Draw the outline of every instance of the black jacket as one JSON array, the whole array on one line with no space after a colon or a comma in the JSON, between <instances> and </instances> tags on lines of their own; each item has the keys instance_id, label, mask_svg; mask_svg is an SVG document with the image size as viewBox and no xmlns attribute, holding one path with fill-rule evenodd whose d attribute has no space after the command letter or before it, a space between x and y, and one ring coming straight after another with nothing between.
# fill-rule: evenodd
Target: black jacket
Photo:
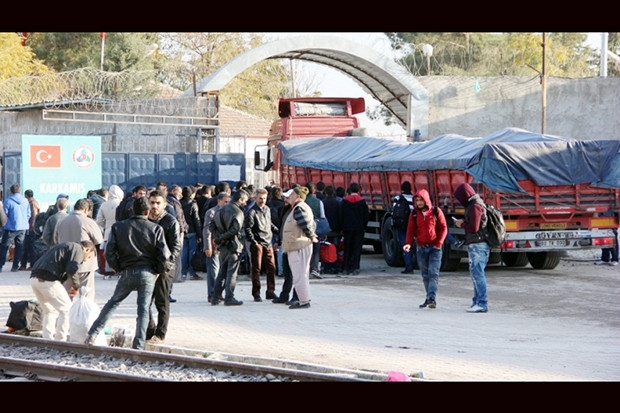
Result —
<instances>
[{"instance_id":1,"label":"black jacket","mask_svg":"<svg viewBox=\"0 0 620 413\"><path fill-rule=\"evenodd\" d=\"M71 277L72 285L75 289L80 289L80 278L77 274L78 268L85 258L84 251L80 243L72 242L65 242L53 246L47 251L34 263L31 274L31 278L41 278L50 281L58 281L62 283L69 277Z\"/></svg>"},{"instance_id":2,"label":"black jacket","mask_svg":"<svg viewBox=\"0 0 620 413\"><path fill-rule=\"evenodd\" d=\"M182 245L181 243L179 225L177 219L173 216L165 211L158 217L157 221L149 218L149 222L153 222L159 225L163 228L166 243L171 253L171 262L176 262L181 252Z\"/></svg>"},{"instance_id":3,"label":"black jacket","mask_svg":"<svg viewBox=\"0 0 620 413\"><path fill-rule=\"evenodd\" d=\"M264 212L258 205L254 204L245 215L244 227L245 233L245 239L250 245L258 243L265 247L271 246L273 235L278 233L278 228L271 222L271 210L267 205Z\"/></svg>"},{"instance_id":4,"label":"black jacket","mask_svg":"<svg viewBox=\"0 0 620 413\"><path fill-rule=\"evenodd\" d=\"M183 209L185 220L188 226L187 234L195 233L199 239L202 234L202 228L201 219L199 213L198 205L196 201L190 198L183 198L179 201Z\"/></svg>"},{"instance_id":5,"label":"black jacket","mask_svg":"<svg viewBox=\"0 0 620 413\"><path fill-rule=\"evenodd\" d=\"M230 252L237 253L242 253L244 247L240 239L244 221L244 214L239 204L231 201L215 212L213 220L209 223L209 229L215 242L218 246L220 250L225 249Z\"/></svg>"},{"instance_id":6,"label":"black jacket","mask_svg":"<svg viewBox=\"0 0 620 413\"><path fill-rule=\"evenodd\" d=\"M166 243L163 228L159 225L148 220L146 216L134 216L130 218L113 224L105 249L105 257L110 266L118 272L131 268L148 267L157 274L164 274L172 268L171 253Z\"/></svg>"}]
</instances>

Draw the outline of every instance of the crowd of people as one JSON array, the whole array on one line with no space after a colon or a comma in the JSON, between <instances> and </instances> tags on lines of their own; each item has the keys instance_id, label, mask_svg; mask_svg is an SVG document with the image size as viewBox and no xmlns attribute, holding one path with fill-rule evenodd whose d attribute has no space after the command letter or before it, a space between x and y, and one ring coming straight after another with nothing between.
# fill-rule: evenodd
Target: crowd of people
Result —
<instances>
[{"instance_id":1,"label":"crowd of people","mask_svg":"<svg viewBox=\"0 0 620 413\"><path fill-rule=\"evenodd\" d=\"M205 297L210 305L239 306L244 303L234 295L243 255L249 261L252 299L257 302L268 300L275 304L286 304L290 310L311 308L310 278L322 278L323 274L360 275L362 248L370 211L357 183L351 183L347 189L319 183L295 184L285 190L277 185L257 188L242 181L233 187L225 180L214 185L181 186L160 182L152 187L137 185L127 194L117 185L92 191L69 207L69 195L59 194L54 205L42 213L31 189L22 196L19 184L12 185L5 205L0 204L0 272L5 263L10 246L15 245L11 271L30 270L32 289L43 310L43 338L67 340L70 304L81 288L85 297L95 299L95 274L118 278L115 290L90 328L85 343L92 345L119 304L134 290L138 294L136 328L132 348L144 349L146 343L164 342L168 327L173 285L188 280L206 280ZM443 242L451 242L443 210L432 205L428 191L421 189L412 194L410 182L403 182L400 196L406 199L410 208L407 225L397 229L406 264L403 274L413 273L412 245L416 244L416 259L426 294L420 308L436 309ZM469 184L461 184L453 194L465 209L465 216L453 223L464 230L474 294L468 312L487 313L488 303L485 270L491 252L482 232L486 219L480 197ZM337 245L339 259L324 262L321 253L321 244ZM193 268L193 254L205 254L204 269ZM331 231L318 235L317 221L326 219ZM606 257L608 262L618 262L616 248ZM282 277L282 285L278 294L276 281Z\"/></svg>"},{"instance_id":2,"label":"crowd of people","mask_svg":"<svg viewBox=\"0 0 620 413\"><path fill-rule=\"evenodd\" d=\"M138 294L136 328L132 348L143 349L146 342L159 343L164 341L167 332L174 284L191 280L206 280L205 297L211 305L239 306L244 303L234 295L241 261L247 260L252 284L252 299L256 302L267 300L296 309L311 308L310 278L321 279L325 273L359 275L364 232L369 218L369 210L365 200L359 195L360 185L354 182L347 189L311 183L284 189L278 186L258 188L241 181L234 186L223 180L214 185L178 186L159 182L153 187L138 185L126 193L117 185L90 191L71 205L67 194L58 194L57 201L45 211L41 210L32 190L22 191L19 185L12 185L5 205L1 205L0 271L11 251L11 271L30 270L32 289L43 309L43 338L66 340L68 335L69 311L73 299L82 288L82 297L95 300L95 274L118 279L115 290L88 331L87 344L93 344L118 305L134 290ZM320 245L324 241L340 247L340 260L326 262L321 260ZM200 272L192 263L194 254L204 254L206 266ZM327 220L331 232L317 235L317 221L321 218ZM278 294L276 281L279 277L283 282Z\"/></svg>"}]
</instances>

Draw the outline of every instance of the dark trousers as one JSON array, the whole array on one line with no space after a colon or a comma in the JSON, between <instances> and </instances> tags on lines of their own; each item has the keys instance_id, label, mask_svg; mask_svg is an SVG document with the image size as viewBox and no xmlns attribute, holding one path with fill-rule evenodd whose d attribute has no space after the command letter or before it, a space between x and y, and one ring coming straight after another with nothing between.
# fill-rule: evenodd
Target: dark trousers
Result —
<instances>
[{"instance_id":1,"label":"dark trousers","mask_svg":"<svg viewBox=\"0 0 620 413\"><path fill-rule=\"evenodd\" d=\"M225 302L233 301L235 299L234 294L240 261L238 252L230 252L225 248L220 249L220 267L215 282L213 298L220 297L224 290L224 298Z\"/></svg>"},{"instance_id":2,"label":"dark trousers","mask_svg":"<svg viewBox=\"0 0 620 413\"><path fill-rule=\"evenodd\" d=\"M267 282L266 298L274 298L275 294L275 274L276 270L274 252L272 246L270 245L266 247L260 244L250 246L251 260L252 265L251 268L252 292L252 297L260 297L261 282L260 277L261 271L264 270L266 274L266 284Z\"/></svg>"},{"instance_id":3,"label":"dark trousers","mask_svg":"<svg viewBox=\"0 0 620 413\"><path fill-rule=\"evenodd\" d=\"M20 267L27 268L29 262L32 266L34 263L34 244L37 238L36 234L32 231L28 230L25 235L24 242L24 247L22 257L20 263Z\"/></svg>"},{"instance_id":4,"label":"dark trousers","mask_svg":"<svg viewBox=\"0 0 620 413\"><path fill-rule=\"evenodd\" d=\"M607 262L618 262L619 258L618 234L617 229L614 229L615 239L615 245L612 247L606 248L602 248L602 261Z\"/></svg>"},{"instance_id":5,"label":"dark trousers","mask_svg":"<svg viewBox=\"0 0 620 413\"><path fill-rule=\"evenodd\" d=\"M355 270L359 270L364 236L364 230L359 231L343 231L344 243L344 256L343 271L345 274Z\"/></svg>"},{"instance_id":6,"label":"dark trousers","mask_svg":"<svg viewBox=\"0 0 620 413\"><path fill-rule=\"evenodd\" d=\"M293 288L293 277L291 269L289 265L288 258L288 254L283 252L282 257L283 272L284 280L279 298L288 300L292 289L293 291L293 300L298 300L296 292Z\"/></svg>"},{"instance_id":7,"label":"dark trousers","mask_svg":"<svg viewBox=\"0 0 620 413\"><path fill-rule=\"evenodd\" d=\"M164 340L166 336L170 313L170 303L169 299L172 282L174 275L174 270L172 270L167 274L161 275L156 279L151 302L149 306L149 322L146 333L146 338L147 340L155 336L159 337L160 339ZM152 307L154 304L158 314L156 324L154 321Z\"/></svg>"},{"instance_id":8,"label":"dark trousers","mask_svg":"<svg viewBox=\"0 0 620 413\"><path fill-rule=\"evenodd\" d=\"M15 241L15 247L12 265L12 270L17 271L19 266L19 262L23 253L24 242L26 230L13 231L5 229L3 233L2 240L0 243L0 271L6 262L8 251L12 242Z\"/></svg>"}]
</instances>

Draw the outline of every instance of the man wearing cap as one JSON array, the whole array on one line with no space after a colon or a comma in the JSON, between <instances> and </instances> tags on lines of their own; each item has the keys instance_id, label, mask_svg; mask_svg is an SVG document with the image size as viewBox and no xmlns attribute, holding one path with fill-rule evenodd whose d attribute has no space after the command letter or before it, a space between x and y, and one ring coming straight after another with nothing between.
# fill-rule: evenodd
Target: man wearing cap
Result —
<instances>
[{"instance_id":1,"label":"man wearing cap","mask_svg":"<svg viewBox=\"0 0 620 413\"><path fill-rule=\"evenodd\" d=\"M283 224L282 235L282 244L283 252L287 253L289 265L293 276L293 284L299 300L289 306L289 309L303 309L310 308L310 300L309 266L312 253L313 243L318 243L319 239L315 232L316 226L312 211L308 205L304 202L309 191L307 187L303 186L299 186L294 188L289 198L289 203L292 205L291 210Z\"/></svg>"}]
</instances>

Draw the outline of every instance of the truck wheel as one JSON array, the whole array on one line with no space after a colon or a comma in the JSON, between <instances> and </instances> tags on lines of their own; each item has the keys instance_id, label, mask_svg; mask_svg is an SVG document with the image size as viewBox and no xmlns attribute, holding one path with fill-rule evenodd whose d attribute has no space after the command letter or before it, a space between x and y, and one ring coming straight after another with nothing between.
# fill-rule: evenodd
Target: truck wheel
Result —
<instances>
[{"instance_id":1,"label":"truck wheel","mask_svg":"<svg viewBox=\"0 0 620 413\"><path fill-rule=\"evenodd\" d=\"M442 251L442 260L441 271L445 271L449 272L458 270L460 264L461 258L457 256L453 257L450 257L451 251L452 249L450 244L446 242L443 244Z\"/></svg>"},{"instance_id":2,"label":"truck wheel","mask_svg":"<svg viewBox=\"0 0 620 413\"><path fill-rule=\"evenodd\" d=\"M520 252L501 252L502 260L507 267L522 267L528 265L528 257L526 253Z\"/></svg>"},{"instance_id":3,"label":"truck wheel","mask_svg":"<svg viewBox=\"0 0 620 413\"><path fill-rule=\"evenodd\" d=\"M501 253L499 252L490 252L488 263L489 264L497 264L501 262Z\"/></svg>"},{"instance_id":4,"label":"truck wheel","mask_svg":"<svg viewBox=\"0 0 620 413\"><path fill-rule=\"evenodd\" d=\"M392 228L392 222L391 218L387 218L384 223L381 230L381 239L383 256L387 264L391 267L404 267L404 260L398 240L398 235L395 229Z\"/></svg>"},{"instance_id":5,"label":"truck wheel","mask_svg":"<svg viewBox=\"0 0 620 413\"><path fill-rule=\"evenodd\" d=\"M560 262L561 254L558 252L538 252L536 253L532 252L528 252L527 255L529 262L534 269L554 269Z\"/></svg>"}]
</instances>

